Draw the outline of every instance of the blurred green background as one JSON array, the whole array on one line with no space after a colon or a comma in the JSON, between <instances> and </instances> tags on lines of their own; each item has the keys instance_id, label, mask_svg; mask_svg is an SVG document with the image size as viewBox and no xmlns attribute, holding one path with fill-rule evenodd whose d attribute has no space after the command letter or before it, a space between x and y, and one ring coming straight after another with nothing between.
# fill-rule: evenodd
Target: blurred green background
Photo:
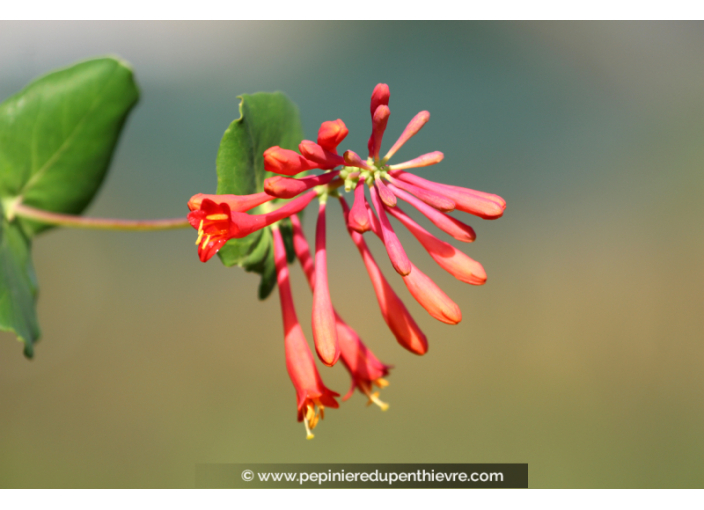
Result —
<instances>
[{"instance_id":1,"label":"blurred green background","mask_svg":"<svg viewBox=\"0 0 704 510\"><path fill-rule=\"evenodd\" d=\"M216 190L215 156L223 131L238 114L238 93L283 90L299 105L307 136L313 139L321 121L342 118L351 131L343 146L364 153L370 129L368 99L376 82L390 84L391 109L386 148L418 110L429 109L432 121L394 158L400 161L434 149L446 153L443 163L417 172L422 176L499 194L509 203L504 217L494 222L465 217L477 230L477 241L462 250L483 263L490 278L484 287L466 286L440 270L406 231L401 237L410 255L462 308L464 319L457 327L435 322L410 297L375 239L369 242L382 267L430 339L429 354L418 358L399 347L381 319L368 277L334 207L328 222L331 290L336 307L384 362L396 365L381 396L392 405L386 414L358 395L329 413L309 442L296 418L294 390L286 373L278 296L256 301L257 276L197 260L194 232L126 233L56 230L35 239L34 254L40 289L38 312L43 334L33 361L25 360L13 336L0 332L0 487L193 487L196 462L528 462L531 487L704 487L704 241L704 25L700 23L30 23L1 22L0 29L0 97L6 98L38 75L88 57L112 53L131 61L143 95L128 121L108 179L88 215L159 219L184 215L191 194ZM291 267L298 314L310 340L310 297L298 266ZM350 381L343 367L319 368L328 386L344 394ZM314 215L311 208L303 223L312 236Z\"/></svg>"}]
</instances>

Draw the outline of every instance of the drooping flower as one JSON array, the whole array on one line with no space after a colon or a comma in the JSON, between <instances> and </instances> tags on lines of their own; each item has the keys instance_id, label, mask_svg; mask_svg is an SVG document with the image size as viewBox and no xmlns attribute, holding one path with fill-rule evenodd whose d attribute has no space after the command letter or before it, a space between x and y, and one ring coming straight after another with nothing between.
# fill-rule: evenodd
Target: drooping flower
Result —
<instances>
[{"instance_id":1,"label":"drooping flower","mask_svg":"<svg viewBox=\"0 0 704 510\"><path fill-rule=\"evenodd\" d=\"M307 429L313 429L325 407L337 407L336 394L323 385L293 309L283 241L275 223L289 217L293 226L293 246L313 292L313 312L311 320L317 354L323 363L332 366L339 357L350 373L353 387L343 400L356 388L383 409L388 407L373 390L373 386L384 387L390 366L380 362L352 328L343 321L333 307L327 276L326 211L328 197L337 197L343 209L346 227L361 256L376 296L383 319L399 343L410 352L423 356L429 348L426 337L386 279L366 244L363 234L370 231L381 240L393 268L402 278L411 296L434 318L446 324L458 324L463 317L456 303L410 260L391 223L391 217L408 229L439 266L459 280L472 285L483 285L488 277L482 265L424 228L402 210L400 201L412 206L443 233L461 242L469 243L477 239L473 227L449 214L455 211L465 212L484 219L497 219L503 215L507 203L498 195L428 180L407 171L437 164L443 160L443 153L434 151L401 163L389 164L391 157L429 121L430 114L424 110L414 116L391 148L381 157L383 140L390 118L389 87L379 83L373 91L370 104L372 131L367 144L368 158L364 159L352 150L341 151L339 147L349 132L342 120L326 121L321 125L316 142L305 140L300 143L298 152L274 146L263 152L265 170L277 174L265 179L264 192L245 196L197 194L189 202L189 221L198 231L198 252L202 261L209 260L229 239L242 237L267 226L273 226L277 274L284 318L287 366L298 395L299 420L305 421ZM316 196L319 200L314 262L296 215ZM265 214L250 215L245 212L276 198L293 200ZM350 209L341 190L354 194L354 202ZM323 173L294 177L317 168Z\"/></svg>"},{"instance_id":2,"label":"drooping flower","mask_svg":"<svg viewBox=\"0 0 704 510\"><path fill-rule=\"evenodd\" d=\"M382 363L362 341L357 333L333 310L335 318L337 336L342 362L350 373L352 384L348 393L342 399L347 400L356 388L369 398L368 403L375 403L383 410L388 410L388 404L380 400L378 391L373 393L373 385L382 388L389 384L385 379L391 366ZM293 230L293 245L296 256L305 274L311 290L315 290L316 273L309 246L302 229L298 218L295 214L291 219Z\"/></svg>"},{"instance_id":3,"label":"drooping flower","mask_svg":"<svg viewBox=\"0 0 704 510\"><path fill-rule=\"evenodd\" d=\"M314 437L311 431L316 427L319 419L324 418L324 411L325 407L337 408L339 405L335 399L339 394L330 390L324 385L315 365L314 359L306 341L295 311L290 285L286 253L282 237L278 228L274 228L273 232L275 261L277 273L277 281L282 311L285 336L285 349L287 370L296 390L297 396L298 421L304 421L308 440Z\"/></svg>"}]
</instances>

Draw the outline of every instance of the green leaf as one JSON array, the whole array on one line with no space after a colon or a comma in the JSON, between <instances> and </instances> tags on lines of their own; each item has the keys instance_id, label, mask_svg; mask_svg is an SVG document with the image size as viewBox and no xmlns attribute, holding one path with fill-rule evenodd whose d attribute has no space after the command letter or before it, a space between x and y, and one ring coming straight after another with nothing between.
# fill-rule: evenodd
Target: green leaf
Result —
<instances>
[{"instance_id":1,"label":"green leaf","mask_svg":"<svg viewBox=\"0 0 704 510\"><path fill-rule=\"evenodd\" d=\"M264 260L264 264L262 272L262 279L261 279L258 291L258 297L261 301L267 298L276 286L277 280L276 270L273 249L269 250L268 254Z\"/></svg>"},{"instance_id":2,"label":"green leaf","mask_svg":"<svg viewBox=\"0 0 704 510\"><path fill-rule=\"evenodd\" d=\"M30 253L30 241L16 222L11 224L3 217L0 221L0 329L14 332L25 345L24 354L31 359L33 355L33 346L40 334L35 308L37 289L37 284Z\"/></svg>"},{"instance_id":3,"label":"green leaf","mask_svg":"<svg viewBox=\"0 0 704 510\"><path fill-rule=\"evenodd\" d=\"M278 145L283 148L295 150L304 137L297 106L281 92L240 95L240 118L232 122L225 132L220 145L216 162L218 181L217 194L227 194L246 195L263 191L263 184L266 177L264 168L263 153L267 148ZM223 263L227 266L239 265L247 270L263 275L259 293L260 300L266 298L273 289L276 283L271 232L268 227L264 232L256 232L244 238L230 240L218 253ZM290 245L291 229L282 229L286 244ZM255 214L263 213L261 206L249 212Z\"/></svg>"},{"instance_id":4,"label":"green leaf","mask_svg":"<svg viewBox=\"0 0 704 510\"><path fill-rule=\"evenodd\" d=\"M19 197L24 204L48 211L75 214L81 213L99 189L107 170L122 127L139 94L132 75L132 71L126 63L114 58L100 58L79 63L73 66L53 72L35 81L0 105L0 197L6 201ZM51 226L22 219L23 230L30 236Z\"/></svg>"},{"instance_id":5,"label":"green leaf","mask_svg":"<svg viewBox=\"0 0 704 510\"><path fill-rule=\"evenodd\" d=\"M114 58L101 58L83 62L51 73L34 81L23 90L0 104L0 323L0 329L12 331L25 343L25 355L33 356L33 346L40 334L35 309L37 286L31 259L31 237L52 226L12 216L12 206L18 202L43 210L73 214L81 213L97 192L106 173L122 127L139 94L129 67L125 62Z\"/></svg>"}]
</instances>

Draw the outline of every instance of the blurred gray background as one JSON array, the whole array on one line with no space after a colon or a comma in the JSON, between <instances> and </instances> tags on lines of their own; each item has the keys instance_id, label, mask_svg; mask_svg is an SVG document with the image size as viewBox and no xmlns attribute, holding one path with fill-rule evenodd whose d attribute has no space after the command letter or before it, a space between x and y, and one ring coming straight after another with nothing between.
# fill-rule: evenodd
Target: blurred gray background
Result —
<instances>
[{"instance_id":1,"label":"blurred gray background","mask_svg":"<svg viewBox=\"0 0 704 510\"><path fill-rule=\"evenodd\" d=\"M196 462L528 462L531 487L702 487L704 468L703 224L704 216L704 32L702 23L359 23L241 22L107 23L1 22L0 27L0 97L5 99L38 75L89 57L116 53L133 65L143 96L127 124L106 183L87 215L159 219L184 215L191 194L216 190L215 157L222 133L238 113L238 93L281 90L299 105L307 137L314 139L320 122L342 117L351 132L342 146L364 154L370 130L369 95L378 81L391 85L391 113L384 149L389 147L415 112L429 109L432 121L393 158L398 162L435 149L446 153L442 164L417 172L425 177L499 194L509 203L504 217L494 222L465 217L477 230L477 242L460 248L485 265L489 278L485 287L466 286L440 270L406 231L400 236L411 258L461 306L464 319L457 327L437 323L411 299L376 240L369 241L381 266L430 339L429 354L418 358L398 346L379 315L372 289L335 206L328 221L331 293L337 309L384 362L396 365L381 396L392 405L387 413L368 407L360 394L328 413L311 442L296 421L295 393L286 373L278 295L260 303L256 298L257 276L197 260L193 230L152 233L113 233L58 229L35 239L34 256L40 287L38 311L43 334L33 361L25 360L13 336L0 332L0 487L193 487ZM310 295L298 267L291 267L300 322L310 337ZM328 387L345 394L350 381L343 367L319 367ZM311 237L315 213L311 208L303 221Z\"/></svg>"}]
</instances>

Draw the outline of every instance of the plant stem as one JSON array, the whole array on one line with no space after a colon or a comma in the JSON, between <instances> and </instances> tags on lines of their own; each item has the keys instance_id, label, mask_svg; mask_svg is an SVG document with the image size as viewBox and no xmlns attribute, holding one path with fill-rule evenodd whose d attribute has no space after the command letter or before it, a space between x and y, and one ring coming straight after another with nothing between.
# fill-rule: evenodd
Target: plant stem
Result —
<instances>
[{"instance_id":1,"label":"plant stem","mask_svg":"<svg viewBox=\"0 0 704 510\"><path fill-rule=\"evenodd\" d=\"M16 204L13 209L14 215L44 223L66 227L79 228L109 230L136 231L148 231L176 229L191 227L186 217L170 219L154 220L129 220L105 218L93 218L45 211L22 204Z\"/></svg>"}]
</instances>

